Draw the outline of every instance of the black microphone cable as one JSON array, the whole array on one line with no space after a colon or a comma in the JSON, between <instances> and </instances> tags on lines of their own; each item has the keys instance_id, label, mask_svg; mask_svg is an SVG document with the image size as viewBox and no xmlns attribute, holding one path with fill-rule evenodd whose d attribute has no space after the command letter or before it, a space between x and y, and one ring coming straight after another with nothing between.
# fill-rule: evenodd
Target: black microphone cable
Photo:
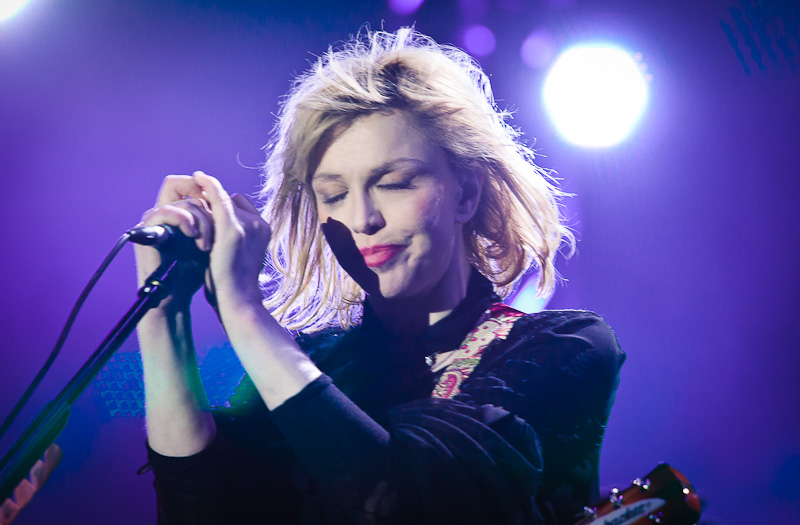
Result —
<instances>
[{"instance_id":1,"label":"black microphone cable","mask_svg":"<svg viewBox=\"0 0 800 525\"><path fill-rule=\"evenodd\" d=\"M56 343L46 361L0 427L0 440L4 436L13 422L24 407L51 367L61 350L81 308L96 284L109 265L130 238L130 233L126 232L119 239L109 254L108 254L84 288L73 307Z\"/></svg>"},{"instance_id":2,"label":"black microphone cable","mask_svg":"<svg viewBox=\"0 0 800 525\"><path fill-rule=\"evenodd\" d=\"M208 253L203 252L197 248L194 239L189 238L177 229L167 224L157 226L142 226L131 229L125 232L102 262L81 293L73 307L56 343L46 361L0 427L0 440L5 435L11 425L24 407L51 367L61 350L81 308L92 290L104 272L125 244L130 241L138 244L155 246L164 256L185 260L192 259L200 262L201 266L208 266Z\"/></svg>"}]
</instances>

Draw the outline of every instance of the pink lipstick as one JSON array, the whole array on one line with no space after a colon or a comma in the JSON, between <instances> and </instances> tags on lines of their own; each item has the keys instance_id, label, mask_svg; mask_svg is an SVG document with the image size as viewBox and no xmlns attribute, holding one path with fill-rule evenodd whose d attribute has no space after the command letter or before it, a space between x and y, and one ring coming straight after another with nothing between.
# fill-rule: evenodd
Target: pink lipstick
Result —
<instances>
[{"instance_id":1,"label":"pink lipstick","mask_svg":"<svg viewBox=\"0 0 800 525\"><path fill-rule=\"evenodd\" d=\"M391 259L405 247L402 245L375 245L368 247L362 248L359 250L362 255L367 266L373 268L379 267L383 265Z\"/></svg>"}]
</instances>

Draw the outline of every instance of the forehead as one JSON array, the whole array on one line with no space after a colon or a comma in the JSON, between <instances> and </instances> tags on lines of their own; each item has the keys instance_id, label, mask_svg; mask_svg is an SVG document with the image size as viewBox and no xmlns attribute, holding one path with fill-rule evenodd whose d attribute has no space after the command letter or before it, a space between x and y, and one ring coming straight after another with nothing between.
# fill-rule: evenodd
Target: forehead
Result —
<instances>
[{"instance_id":1,"label":"forehead","mask_svg":"<svg viewBox=\"0 0 800 525\"><path fill-rule=\"evenodd\" d=\"M415 124L412 118L401 112L397 111L390 113L375 113L361 117L345 128L336 133L321 155L313 174L313 182L334 178L365 177L384 166L403 164L402 160L416 161L436 167L446 161L443 151L430 140L426 133Z\"/></svg>"}]
</instances>

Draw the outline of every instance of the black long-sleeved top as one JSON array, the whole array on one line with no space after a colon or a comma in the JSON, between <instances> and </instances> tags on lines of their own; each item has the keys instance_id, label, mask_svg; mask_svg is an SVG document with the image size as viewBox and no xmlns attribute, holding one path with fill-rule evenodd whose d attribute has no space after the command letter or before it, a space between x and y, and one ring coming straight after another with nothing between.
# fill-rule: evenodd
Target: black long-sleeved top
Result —
<instances>
[{"instance_id":1,"label":"black long-sleeved top","mask_svg":"<svg viewBox=\"0 0 800 525\"><path fill-rule=\"evenodd\" d=\"M350 331L331 330L296 340L325 374L275 410L268 411L248 377L242 381L228 408L215 413L218 436L206 450L187 458L164 457L149 449L149 460L154 470L160 523L263 523L288 524L399 523L572 523L582 506L596 500L599 451L624 356L611 329L594 313L583 311L546 311L518 318L506 339L493 341L485 350L478 365L454 398L447 400L430 398L436 377L425 363L425 356L457 348L495 298L490 283L476 274L470 281L467 297L449 316L432 326L424 337L414 340L393 339L366 307L362 326Z\"/></svg>"}]
</instances>

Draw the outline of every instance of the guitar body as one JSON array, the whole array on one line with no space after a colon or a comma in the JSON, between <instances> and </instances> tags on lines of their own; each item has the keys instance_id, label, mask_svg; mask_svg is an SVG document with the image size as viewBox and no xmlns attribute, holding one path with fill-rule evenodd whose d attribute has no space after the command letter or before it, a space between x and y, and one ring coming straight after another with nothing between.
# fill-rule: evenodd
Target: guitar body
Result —
<instances>
[{"instance_id":1,"label":"guitar body","mask_svg":"<svg viewBox=\"0 0 800 525\"><path fill-rule=\"evenodd\" d=\"M608 499L600 502L593 508L585 507L584 518L574 525L649 525L656 523L675 525L694 525L699 520L701 512L700 500L691 484L685 476L666 463L662 463L643 478L637 478L628 488L621 492L613 488Z\"/></svg>"}]
</instances>

